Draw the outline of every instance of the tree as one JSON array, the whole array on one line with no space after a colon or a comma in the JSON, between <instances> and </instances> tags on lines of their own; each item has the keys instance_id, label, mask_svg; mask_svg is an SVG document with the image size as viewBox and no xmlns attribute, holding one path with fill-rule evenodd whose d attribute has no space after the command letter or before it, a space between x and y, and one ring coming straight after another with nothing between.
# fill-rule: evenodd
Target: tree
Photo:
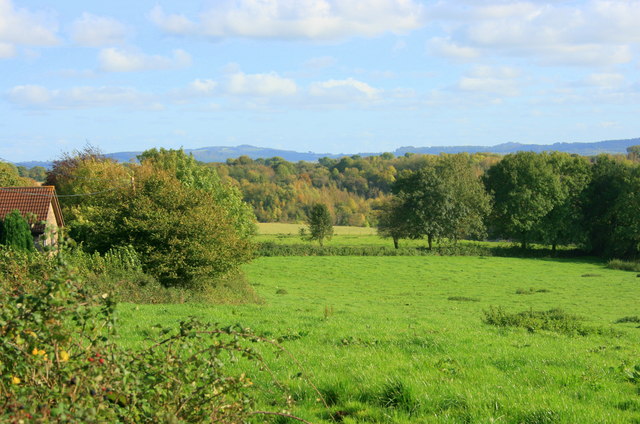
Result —
<instances>
[{"instance_id":1,"label":"tree","mask_svg":"<svg viewBox=\"0 0 640 424\"><path fill-rule=\"evenodd\" d=\"M613 213L618 224L611 232L612 240L612 248L610 248L610 254L620 257L634 259L640 258L640 212L640 171L640 166L636 165L628 170L624 183L623 189L613 207Z\"/></svg>"},{"instance_id":2,"label":"tree","mask_svg":"<svg viewBox=\"0 0 640 424\"><path fill-rule=\"evenodd\" d=\"M159 160L146 159L140 164L123 165L95 155L71 156L62 165L53 169L57 188L60 194L85 194L63 203L65 216L69 216L70 235L90 252L105 252L116 246L132 246L139 254L145 271L155 276L166 286L194 287L234 269L251 258L252 246L248 229L254 225L253 220L242 222L246 215L232 216L233 210L228 208L230 200L216 174L199 173L199 164L186 162L187 166L181 168L182 155L170 153ZM176 167L168 166L169 159L176 159Z\"/></svg>"},{"instance_id":3,"label":"tree","mask_svg":"<svg viewBox=\"0 0 640 424\"><path fill-rule=\"evenodd\" d=\"M414 232L411 226L409 211L403 208L400 200L396 197L392 197L382 204L378 217L377 234L384 238L392 238L395 248L399 249L399 240L411 238Z\"/></svg>"},{"instance_id":4,"label":"tree","mask_svg":"<svg viewBox=\"0 0 640 424\"><path fill-rule=\"evenodd\" d=\"M582 211L583 192L589 184L591 177L591 166L587 158L558 152L554 152L549 155L549 162L560 182L560 190L558 198L552 209L543 217L539 225L537 238L541 241L552 246L552 251L555 252L558 245L577 244L584 244L586 240L586 233Z\"/></svg>"},{"instance_id":5,"label":"tree","mask_svg":"<svg viewBox=\"0 0 640 424\"><path fill-rule=\"evenodd\" d=\"M307 220L309 235L309 240L317 240L322 247L325 239L331 240L333 233L333 223L331 215L328 208L325 204L317 203L312 205L308 213Z\"/></svg>"},{"instance_id":6,"label":"tree","mask_svg":"<svg viewBox=\"0 0 640 424\"><path fill-rule=\"evenodd\" d=\"M640 160L640 145L635 145L627 147L626 152L627 150L628 155L627 155L629 159L636 161Z\"/></svg>"},{"instance_id":7,"label":"tree","mask_svg":"<svg viewBox=\"0 0 640 424\"><path fill-rule=\"evenodd\" d=\"M183 150L163 149L149 149L137 157L141 163L149 162L157 169L162 169L174 175L184 186L205 191L211 194L226 212L227 218L233 222L239 232L246 237L254 235L256 231L255 216L251 207L243 201L241 192L235 186L223 184L215 169L203 165L197 162L193 156L186 154Z\"/></svg>"},{"instance_id":8,"label":"tree","mask_svg":"<svg viewBox=\"0 0 640 424\"><path fill-rule=\"evenodd\" d=\"M13 249L31 251L35 250L33 239L29 225L18 210L14 210L5 216L0 233L0 244L1 244Z\"/></svg>"},{"instance_id":9,"label":"tree","mask_svg":"<svg viewBox=\"0 0 640 424\"><path fill-rule=\"evenodd\" d=\"M35 185L35 182L29 178L24 178L19 175L19 171L17 167L10 163L0 161L0 187L19 186L31 186Z\"/></svg>"},{"instance_id":10,"label":"tree","mask_svg":"<svg viewBox=\"0 0 640 424\"><path fill-rule=\"evenodd\" d=\"M492 230L497 236L520 241L522 248L526 248L530 242L539 235L540 226L544 218L562 200L562 188L559 175L555 172L547 154L538 154L530 152L518 152L520 153L506 155L502 160L488 170L485 176L485 182L487 189L493 197L494 204L490 219Z\"/></svg>"},{"instance_id":11,"label":"tree","mask_svg":"<svg viewBox=\"0 0 640 424\"><path fill-rule=\"evenodd\" d=\"M396 217L396 223L405 223L402 232L413 238L427 237L429 249L433 248L433 241L438 238L446 237L456 241L465 237L482 237L485 231L484 220L490 208L489 200L467 154L439 156L431 165L425 166L414 172L406 172L400 175L393 188L400 205L395 209L405 216Z\"/></svg>"},{"instance_id":12,"label":"tree","mask_svg":"<svg viewBox=\"0 0 640 424\"><path fill-rule=\"evenodd\" d=\"M637 197L633 190L639 190L637 165L633 167L623 159L600 154L594 161L591 180L583 195L583 212L586 231L588 239L587 246L593 254L611 257L623 257L632 256L637 247L638 239L633 240L637 235L637 208Z\"/></svg>"}]
</instances>

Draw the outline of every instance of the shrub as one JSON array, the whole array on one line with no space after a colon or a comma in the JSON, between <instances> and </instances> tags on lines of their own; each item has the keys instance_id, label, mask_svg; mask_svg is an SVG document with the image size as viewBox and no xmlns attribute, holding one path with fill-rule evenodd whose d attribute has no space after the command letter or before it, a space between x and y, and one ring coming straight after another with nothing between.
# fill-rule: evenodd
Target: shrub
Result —
<instances>
[{"instance_id":1,"label":"shrub","mask_svg":"<svg viewBox=\"0 0 640 424\"><path fill-rule=\"evenodd\" d=\"M5 216L4 222L1 222L0 237L0 244L7 246L13 249L20 250L32 251L35 249L33 239L29 225L18 210L14 210Z\"/></svg>"},{"instance_id":2,"label":"shrub","mask_svg":"<svg viewBox=\"0 0 640 424\"><path fill-rule=\"evenodd\" d=\"M115 302L107 295L91 295L85 290L82 280L67 270L59 270L32 290L19 286L9 289L3 286L0 292L0 375L0 395L4 401L0 412L0 422L120 422L127 423L150 422L205 422L238 423L259 412L253 410L253 383L245 373L230 374L227 363L239 361L259 362L261 370L267 368L257 351L247 346L266 341L282 351L276 344L253 335L249 330L238 327L206 326L193 319L185 320L175 329L158 329L157 342L146 349L134 351L120 348L112 342Z\"/></svg>"}]
</instances>

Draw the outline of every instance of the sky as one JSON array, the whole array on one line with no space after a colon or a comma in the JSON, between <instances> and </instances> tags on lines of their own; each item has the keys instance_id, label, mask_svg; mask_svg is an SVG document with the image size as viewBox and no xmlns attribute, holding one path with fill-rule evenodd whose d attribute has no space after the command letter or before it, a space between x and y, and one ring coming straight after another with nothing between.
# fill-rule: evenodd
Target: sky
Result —
<instances>
[{"instance_id":1,"label":"sky","mask_svg":"<svg viewBox=\"0 0 640 424\"><path fill-rule=\"evenodd\" d=\"M640 137L640 0L528 1L478 0L236 0L182 1L112 0L104 2L0 0L0 158L11 161L50 160L91 143L106 153L164 148L250 145L322 153L390 152L402 146L490 145L508 142L534 143L583 142Z\"/></svg>"}]
</instances>

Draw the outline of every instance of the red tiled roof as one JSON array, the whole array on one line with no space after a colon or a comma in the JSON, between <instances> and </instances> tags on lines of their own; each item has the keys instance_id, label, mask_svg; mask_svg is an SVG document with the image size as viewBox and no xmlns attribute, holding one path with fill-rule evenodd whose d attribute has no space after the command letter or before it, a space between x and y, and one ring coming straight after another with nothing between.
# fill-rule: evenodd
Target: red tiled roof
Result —
<instances>
[{"instance_id":1,"label":"red tiled roof","mask_svg":"<svg viewBox=\"0 0 640 424\"><path fill-rule=\"evenodd\" d=\"M32 228L32 232L36 233L40 233L44 232L44 226L41 222L46 221L49 210L49 206L52 205L58 226L63 226L64 224L54 186L37 186L35 187L0 187L0 219L4 219L6 215L15 210L19 210L23 216L27 215L33 215L29 220L31 224L35 224Z\"/></svg>"}]
</instances>

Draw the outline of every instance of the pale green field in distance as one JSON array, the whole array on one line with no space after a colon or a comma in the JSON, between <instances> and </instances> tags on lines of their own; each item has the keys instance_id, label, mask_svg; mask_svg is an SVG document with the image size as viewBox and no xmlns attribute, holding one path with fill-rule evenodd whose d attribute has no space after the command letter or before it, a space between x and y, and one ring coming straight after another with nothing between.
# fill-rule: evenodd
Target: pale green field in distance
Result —
<instances>
[{"instance_id":1,"label":"pale green field in distance","mask_svg":"<svg viewBox=\"0 0 640 424\"><path fill-rule=\"evenodd\" d=\"M384 246L393 247L393 240L379 237L376 233L376 229L371 227L334 226L334 235L331 240L325 240L325 246ZM318 243L302 240L299 234L299 229L305 227L304 224L270 223L258 223L258 233L254 240L258 242L272 242L280 244L297 244L318 245ZM425 246L426 242L423 240L401 240L399 244L403 247L412 247Z\"/></svg>"},{"instance_id":2,"label":"pale green field in distance","mask_svg":"<svg viewBox=\"0 0 640 424\"><path fill-rule=\"evenodd\" d=\"M306 226L303 224L273 223L258 223L258 235L274 235L278 234L285 235L298 235L299 229ZM338 226L334 226L334 234L339 235L376 235L376 229L371 227Z\"/></svg>"},{"instance_id":3,"label":"pale green field in distance","mask_svg":"<svg viewBox=\"0 0 640 424\"><path fill-rule=\"evenodd\" d=\"M429 257L283 257L261 258L244 267L250 281L264 301L263 305L221 306L191 304L175 305L119 305L120 343L127 345L143 344L153 324L174 324L191 314L207 321L225 324L239 323L269 337L284 339L283 346L295 355L331 405L328 412L318 401L313 389L300 377L299 370L289 359L265 355L277 378L289 388L296 403L291 412L314 423L330 423L332 416L343 423L632 423L640 420L640 398L637 385L629 381L622 369L640 363L640 330L637 323L613 324L619 318L640 315L640 280L635 273L607 269L602 263L586 260L564 260L433 256ZM570 335L533 328L496 327L483 323L483 311L499 305L509 312L558 308L583 317L582 325L600 329L604 334ZM271 381L258 375L255 386L272 387ZM260 407L269 410L269 399L262 398ZM613 327L620 335L607 334Z\"/></svg>"}]
</instances>

